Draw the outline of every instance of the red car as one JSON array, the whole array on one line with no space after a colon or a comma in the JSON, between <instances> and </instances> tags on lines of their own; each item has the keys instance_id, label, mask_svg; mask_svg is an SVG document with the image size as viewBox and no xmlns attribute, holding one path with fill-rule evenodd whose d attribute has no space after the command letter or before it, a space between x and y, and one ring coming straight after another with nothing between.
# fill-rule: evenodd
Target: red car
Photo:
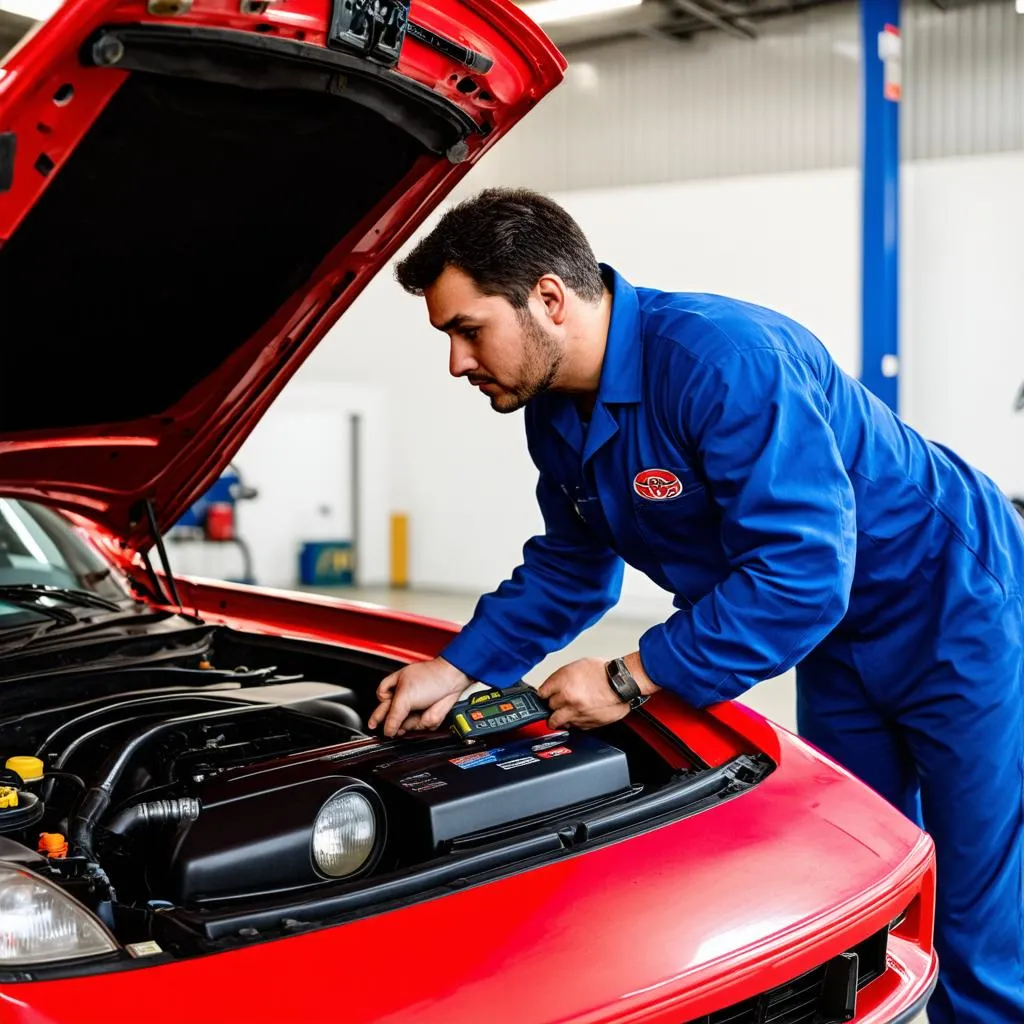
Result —
<instances>
[{"instance_id":1,"label":"red car","mask_svg":"<svg viewBox=\"0 0 1024 1024\"><path fill-rule=\"evenodd\" d=\"M333 0L70 0L0 68L0 285L3 294L0 417L0 1019L3 1023L347 1021L431 1024L907 1022L922 1009L937 975L932 940L935 873L932 842L883 800L803 742L737 704L698 714L665 692L608 729L551 734L543 721L471 742L447 733L387 741L365 730L378 681L398 665L434 654L452 633L448 624L335 601L172 577L159 537L212 482L281 388L356 295L485 150L559 82L566 63L543 34L507 0Z\"/></svg>"}]
</instances>

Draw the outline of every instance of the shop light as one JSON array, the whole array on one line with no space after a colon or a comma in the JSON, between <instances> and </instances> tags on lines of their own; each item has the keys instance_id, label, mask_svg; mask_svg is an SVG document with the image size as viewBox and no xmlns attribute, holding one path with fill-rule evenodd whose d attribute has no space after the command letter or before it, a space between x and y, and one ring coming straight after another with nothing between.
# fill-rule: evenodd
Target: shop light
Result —
<instances>
[{"instance_id":1,"label":"shop light","mask_svg":"<svg viewBox=\"0 0 1024 1024\"><path fill-rule=\"evenodd\" d=\"M50 18L60 5L61 0L0 0L0 12L31 19L35 21L44 21Z\"/></svg>"},{"instance_id":2,"label":"shop light","mask_svg":"<svg viewBox=\"0 0 1024 1024\"><path fill-rule=\"evenodd\" d=\"M536 0L538 1L520 5L522 10L537 24L547 24L621 11L633 7L639 6L642 0Z\"/></svg>"}]
</instances>

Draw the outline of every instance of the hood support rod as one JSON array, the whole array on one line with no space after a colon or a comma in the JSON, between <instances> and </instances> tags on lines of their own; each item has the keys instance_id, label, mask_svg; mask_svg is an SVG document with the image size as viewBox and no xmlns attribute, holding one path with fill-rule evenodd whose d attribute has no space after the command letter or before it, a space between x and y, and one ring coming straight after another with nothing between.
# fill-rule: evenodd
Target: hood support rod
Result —
<instances>
[{"instance_id":1,"label":"hood support rod","mask_svg":"<svg viewBox=\"0 0 1024 1024\"><path fill-rule=\"evenodd\" d=\"M183 612L183 607L180 599L162 535L158 527L152 500L147 498L144 503L149 524L157 547L161 562L174 604Z\"/></svg>"}]
</instances>

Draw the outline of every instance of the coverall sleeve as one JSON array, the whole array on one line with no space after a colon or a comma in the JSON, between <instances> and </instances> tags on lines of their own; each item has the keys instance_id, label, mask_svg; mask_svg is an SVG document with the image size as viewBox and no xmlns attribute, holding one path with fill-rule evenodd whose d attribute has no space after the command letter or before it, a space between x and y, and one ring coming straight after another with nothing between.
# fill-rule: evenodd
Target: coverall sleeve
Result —
<instances>
[{"instance_id":1,"label":"coverall sleeve","mask_svg":"<svg viewBox=\"0 0 1024 1024\"><path fill-rule=\"evenodd\" d=\"M640 658L651 679L698 707L734 698L758 682L792 668L836 627L848 608L855 564L856 526L854 494L830 423L827 396L812 367L800 357L768 347L729 351L708 362L697 362L688 354L677 357L691 362L681 375L689 384L666 405L666 415L676 417L672 426L696 455L711 495L721 514L721 541L731 572L703 598L646 632L640 640Z\"/></svg>"},{"instance_id":2,"label":"coverall sleeve","mask_svg":"<svg viewBox=\"0 0 1024 1024\"><path fill-rule=\"evenodd\" d=\"M560 649L595 622L619 600L624 568L622 561L578 519L569 498L541 472L536 492L546 531L525 544L522 564L493 592L481 598L471 620L440 655L473 679L498 687L516 683L550 652Z\"/></svg>"}]
</instances>

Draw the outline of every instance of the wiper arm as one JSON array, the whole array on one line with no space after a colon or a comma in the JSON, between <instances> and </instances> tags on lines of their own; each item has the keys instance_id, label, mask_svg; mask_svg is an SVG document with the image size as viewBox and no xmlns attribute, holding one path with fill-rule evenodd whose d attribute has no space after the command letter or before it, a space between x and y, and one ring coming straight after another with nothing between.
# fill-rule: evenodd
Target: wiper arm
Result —
<instances>
[{"instance_id":1,"label":"wiper arm","mask_svg":"<svg viewBox=\"0 0 1024 1024\"><path fill-rule=\"evenodd\" d=\"M24 584L0 585L0 599L13 603L20 603L24 606L47 612L62 611L40 603L38 598L47 597L75 606L97 608L109 611L123 611L122 605L89 591L35 583ZM64 621L72 622L76 621L74 616L64 611L62 616L71 616Z\"/></svg>"},{"instance_id":2,"label":"wiper arm","mask_svg":"<svg viewBox=\"0 0 1024 1024\"><path fill-rule=\"evenodd\" d=\"M0 625L0 636L19 635L27 631L41 631L54 626L62 626L72 624L78 621L77 615L65 608L60 608L40 603L38 599L21 594L0 594L0 602L44 616L51 621L43 623L41 628L38 623L31 623L24 626L5 629Z\"/></svg>"}]
</instances>

